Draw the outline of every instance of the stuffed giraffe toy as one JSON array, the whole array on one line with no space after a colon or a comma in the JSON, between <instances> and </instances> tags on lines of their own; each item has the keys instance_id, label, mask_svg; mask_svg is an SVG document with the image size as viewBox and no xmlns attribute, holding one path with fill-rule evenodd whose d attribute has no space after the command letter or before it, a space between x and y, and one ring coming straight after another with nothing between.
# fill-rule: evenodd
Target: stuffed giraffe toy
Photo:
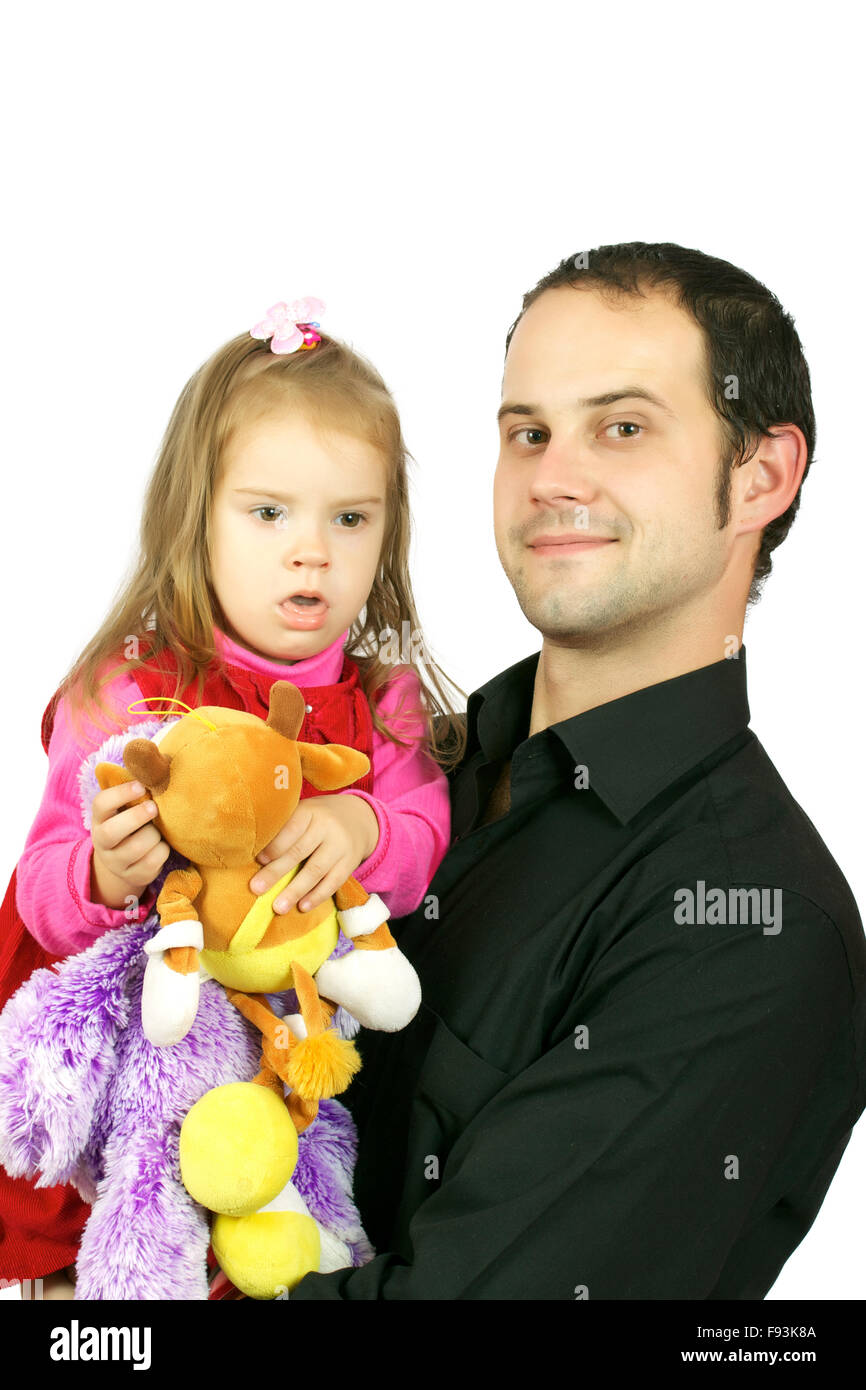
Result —
<instances>
[{"instance_id":1,"label":"stuffed giraffe toy","mask_svg":"<svg viewBox=\"0 0 866 1390\"><path fill-rule=\"evenodd\" d=\"M229 1001L262 1033L261 1067L253 1081L224 1084L207 1092L192 1107L180 1130L180 1174L191 1197L217 1214L211 1233L215 1256L233 1284L252 1297L271 1298L320 1266L319 1230L290 1182L298 1154L297 1138L316 1117L319 1100L341 1094L361 1065L355 1045L330 1025L339 1005L363 1026L394 1032L413 1019L421 1000L418 977L387 929L387 906L351 876L331 898L306 912L273 913L273 901L299 869L298 865L259 897L248 888L261 852L296 810L304 777L317 789L330 791L348 786L369 769L367 756L343 745L314 745L296 740L304 715L304 696L291 682L278 681L271 687L267 719L214 705L189 711L156 740L132 739L123 750L123 766L103 761L94 769L101 788L137 779L159 810L152 822L169 845L190 862L167 875L156 903L160 928L148 943L141 1004L142 1031L156 1047L170 1047L185 1037L195 1019L202 979L212 978L225 988ZM264 996L294 989L300 1013L279 1019ZM354 948L331 960L341 929Z\"/></svg>"}]
</instances>

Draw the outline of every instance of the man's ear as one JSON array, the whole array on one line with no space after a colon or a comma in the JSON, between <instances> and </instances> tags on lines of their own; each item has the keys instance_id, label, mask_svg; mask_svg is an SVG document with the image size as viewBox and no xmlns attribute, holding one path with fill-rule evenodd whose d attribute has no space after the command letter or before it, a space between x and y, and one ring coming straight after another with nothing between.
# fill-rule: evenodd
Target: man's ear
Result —
<instances>
[{"instance_id":1,"label":"man's ear","mask_svg":"<svg viewBox=\"0 0 866 1390\"><path fill-rule=\"evenodd\" d=\"M297 745L303 777L319 790L333 790L349 786L369 770L370 762L366 755L353 748L336 744L320 745L298 742Z\"/></svg>"}]
</instances>

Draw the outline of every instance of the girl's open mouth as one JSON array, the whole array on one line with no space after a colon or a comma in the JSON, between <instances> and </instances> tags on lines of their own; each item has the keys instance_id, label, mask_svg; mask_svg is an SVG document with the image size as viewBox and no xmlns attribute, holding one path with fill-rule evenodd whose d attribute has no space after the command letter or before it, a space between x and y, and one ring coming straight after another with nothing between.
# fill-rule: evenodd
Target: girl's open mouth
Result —
<instances>
[{"instance_id":1,"label":"girl's open mouth","mask_svg":"<svg viewBox=\"0 0 866 1390\"><path fill-rule=\"evenodd\" d=\"M321 626L324 621L328 611L328 606L322 599L307 597L300 595L296 595L278 604L278 610L291 627L301 629L315 629Z\"/></svg>"}]
</instances>

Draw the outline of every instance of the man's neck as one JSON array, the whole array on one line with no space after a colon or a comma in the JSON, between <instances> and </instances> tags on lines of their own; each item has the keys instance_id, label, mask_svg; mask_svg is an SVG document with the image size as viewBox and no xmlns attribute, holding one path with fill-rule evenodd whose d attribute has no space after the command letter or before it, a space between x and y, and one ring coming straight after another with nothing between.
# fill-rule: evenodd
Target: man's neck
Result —
<instances>
[{"instance_id":1,"label":"man's neck","mask_svg":"<svg viewBox=\"0 0 866 1390\"><path fill-rule=\"evenodd\" d=\"M730 657L743 641L741 620L738 628L734 621L726 630L691 631L687 640L680 632L668 640L660 640L657 629L636 643L632 632L619 643L612 634L606 640L587 642L578 646L564 646L545 637L540 654L535 677L529 736L549 726L629 694Z\"/></svg>"}]
</instances>

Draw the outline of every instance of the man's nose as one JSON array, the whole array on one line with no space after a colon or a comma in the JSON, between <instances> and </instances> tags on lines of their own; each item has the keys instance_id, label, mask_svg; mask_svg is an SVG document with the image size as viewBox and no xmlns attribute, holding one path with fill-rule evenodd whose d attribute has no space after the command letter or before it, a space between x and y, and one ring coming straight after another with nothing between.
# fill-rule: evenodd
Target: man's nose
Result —
<instances>
[{"instance_id":1,"label":"man's nose","mask_svg":"<svg viewBox=\"0 0 866 1390\"><path fill-rule=\"evenodd\" d=\"M563 440L557 442L552 440L536 459L531 481L531 495L534 500L555 505L585 502L597 492L598 484L592 464L585 452L575 441Z\"/></svg>"}]
</instances>

